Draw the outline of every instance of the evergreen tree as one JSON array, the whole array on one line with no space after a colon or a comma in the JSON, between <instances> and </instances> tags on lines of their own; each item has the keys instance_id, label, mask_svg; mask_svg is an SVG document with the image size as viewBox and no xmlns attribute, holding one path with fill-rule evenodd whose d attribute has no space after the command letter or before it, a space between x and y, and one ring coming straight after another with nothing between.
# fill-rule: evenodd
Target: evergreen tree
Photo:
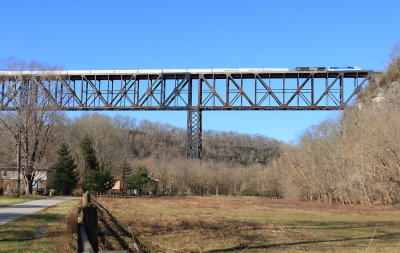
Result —
<instances>
[{"instance_id":1,"label":"evergreen tree","mask_svg":"<svg viewBox=\"0 0 400 253\"><path fill-rule=\"evenodd\" d=\"M126 189L126 182L130 180L126 180L131 177L132 171L132 170L129 164L128 164L125 159L122 166L122 192L125 193Z\"/></svg>"},{"instance_id":2,"label":"evergreen tree","mask_svg":"<svg viewBox=\"0 0 400 253\"><path fill-rule=\"evenodd\" d=\"M55 171L54 178L52 182L51 186L55 191L56 194L65 195L70 195L75 187L78 181L78 173L76 170L77 165L76 165L74 160L68 149L67 144L61 143L60 150L59 148L57 162L53 168Z\"/></svg>"},{"instance_id":3,"label":"evergreen tree","mask_svg":"<svg viewBox=\"0 0 400 253\"><path fill-rule=\"evenodd\" d=\"M85 169L95 170L99 170L99 165L96 156L95 151L92 145L92 142L87 134L82 139L79 145L81 149L85 164Z\"/></svg>"},{"instance_id":4,"label":"evergreen tree","mask_svg":"<svg viewBox=\"0 0 400 253\"><path fill-rule=\"evenodd\" d=\"M109 170L104 170L100 167L96 157L95 151L92 145L92 142L86 134L81 141L79 145L80 146L85 165L84 178L84 190L86 190L104 193L112 188L115 182L113 176Z\"/></svg>"},{"instance_id":5,"label":"evergreen tree","mask_svg":"<svg viewBox=\"0 0 400 253\"><path fill-rule=\"evenodd\" d=\"M140 196L144 189L146 189L150 181L149 177L148 176L148 172L145 166L139 166L136 170L134 174L132 176L129 181L129 185L131 189L136 189L138 192Z\"/></svg>"},{"instance_id":6,"label":"evergreen tree","mask_svg":"<svg viewBox=\"0 0 400 253\"><path fill-rule=\"evenodd\" d=\"M86 190L103 193L108 191L114 186L115 182L115 180L113 176L109 170L106 170L102 171L90 171L87 175L86 180L85 178L84 189Z\"/></svg>"}]
</instances>

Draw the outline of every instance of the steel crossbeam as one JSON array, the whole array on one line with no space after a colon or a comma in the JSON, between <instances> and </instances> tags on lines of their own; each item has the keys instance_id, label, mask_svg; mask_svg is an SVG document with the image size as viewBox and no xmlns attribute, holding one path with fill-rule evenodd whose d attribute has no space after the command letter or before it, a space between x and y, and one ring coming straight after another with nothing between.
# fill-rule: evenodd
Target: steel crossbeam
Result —
<instances>
[{"instance_id":1,"label":"steel crossbeam","mask_svg":"<svg viewBox=\"0 0 400 253\"><path fill-rule=\"evenodd\" d=\"M350 103L371 77L374 72L361 70L325 71L252 71L248 69L238 71L195 70L197 71L181 70L96 71L24 71L20 72L0 71L0 111L12 111L25 104L20 97L29 98L29 94L21 95L25 92L35 90L39 96L38 101L45 101L56 110L70 111L95 110L188 110L188 136L187 157L201 157L201 112L209 110L341 110Z\"/></svg>"}]
</instances>

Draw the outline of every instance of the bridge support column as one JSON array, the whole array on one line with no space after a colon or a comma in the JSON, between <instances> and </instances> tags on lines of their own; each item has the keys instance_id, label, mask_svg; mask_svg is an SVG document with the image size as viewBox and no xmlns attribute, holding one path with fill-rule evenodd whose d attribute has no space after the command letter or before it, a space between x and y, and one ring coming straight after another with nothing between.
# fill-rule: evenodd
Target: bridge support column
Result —
<instances>
[{"instance_id":1,"label":"bridge support column","mask_svg":"<svg viewBox=\"0 0 400 253\"><path fill-rule=\"evenodd\" d=\"M192 107L188 109L187 124L187 138L186 157L189 158L195 158L202 159L202 114L201 109L197 108L192 108Z\"/></svg>"}]
</instances>

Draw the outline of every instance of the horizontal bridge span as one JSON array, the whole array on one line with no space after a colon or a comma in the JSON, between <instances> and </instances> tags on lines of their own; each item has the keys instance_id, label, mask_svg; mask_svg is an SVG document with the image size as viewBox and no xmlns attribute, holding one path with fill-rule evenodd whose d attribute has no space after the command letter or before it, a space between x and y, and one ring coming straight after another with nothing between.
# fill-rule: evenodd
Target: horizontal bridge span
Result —
<instances>
[{"instance_id":1,"label":"horizontal bridge span","mask_svg":"<svg viewBox=\"0 0 400 253\"><path fill-rule=\"evenodd\" d=\"M191 108L196 109L200 108L203 111L250 111L248 110L257 111L265 111L278 110L282 111L289 110L293 111L298 110L311 110L309 111L318 110L343 110L345 107L337 106L301 106L297 107L287 106L269 106L247 107L238 106L224 107L218 107L208 106L199 107L193 106L189 108L187 107L172 107L167 109L163 108L155 107L150 107L146 108L140 107L132 107L120 107L116 108L112 107L80 107L62 108L62 111L163 111L167 110L176 111L186 111ZM3 111L14 111L17 109L12 107L4 108Z\"/></svg>"},{"instance_id":2,"label":"horizontal bridge span","mask_svg":"<svg viewBox=\"0 0 400 253\"><path fill-rule=\"evenodd\" d=\"M286 69L267 69L214 69L192 70L119 70L105 71L101 70L79 71L0 71L0 110L14 110L33 101L45 103L57 110L187 110L194 107L198 110L341 110L351 101L367 82L373 72L364 70L306 71L290 71Z\"/></svg>"},{"instance_id":3,"label":"horizontal bridge span","mask_svg":"<svg viewBox=\"0 0 400 253\"><path fill-rule=\"evenodd\" d=\"M6 78L20 76L27 78L36 76L39 77L44 76L61 78L75 80L79 80L82 76L86 76L87 78L101 80L117 80L125 77L134 76L140 80L144 80L150 77L162 75L165 79L173 79L177 77L183 77L189 73L191 79L199 79L200 76L204 76L210 78L224 79L227 74L237 77L251 78L256 74L266 78L284 78L297 78L297 76L304 77L312 73L318 78L324 77L326 76L333 77L340 73L344 73L345 77L360 77L365 76L372 72L368 70L345 70L315 71L289 71L288 69L280 68L272 68L246 69L186 69L154 70L80 70L58 71L0 71L0 78Z\"/></svg>"}]
</instances>

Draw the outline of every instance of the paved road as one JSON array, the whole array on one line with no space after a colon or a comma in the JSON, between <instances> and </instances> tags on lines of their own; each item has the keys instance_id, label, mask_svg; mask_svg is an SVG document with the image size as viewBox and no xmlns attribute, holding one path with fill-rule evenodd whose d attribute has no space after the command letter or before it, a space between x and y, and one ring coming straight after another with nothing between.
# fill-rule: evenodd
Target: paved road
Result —
<instances>
[{"instance_id":1,"label":"paved road","mask_svg":"<svg viewBox=\"0 0 400 253\"><path fill-rule=\"evenodd\" d=\"M69 200L79 199L80 198L65 197L60 198L54 198L46 199L31 201L13 205L2 207L0 209L0 226L1 226L16 219L24 216L29 215L51 206L56 205L62 202Z\"/></svg>"}]
</instances>

